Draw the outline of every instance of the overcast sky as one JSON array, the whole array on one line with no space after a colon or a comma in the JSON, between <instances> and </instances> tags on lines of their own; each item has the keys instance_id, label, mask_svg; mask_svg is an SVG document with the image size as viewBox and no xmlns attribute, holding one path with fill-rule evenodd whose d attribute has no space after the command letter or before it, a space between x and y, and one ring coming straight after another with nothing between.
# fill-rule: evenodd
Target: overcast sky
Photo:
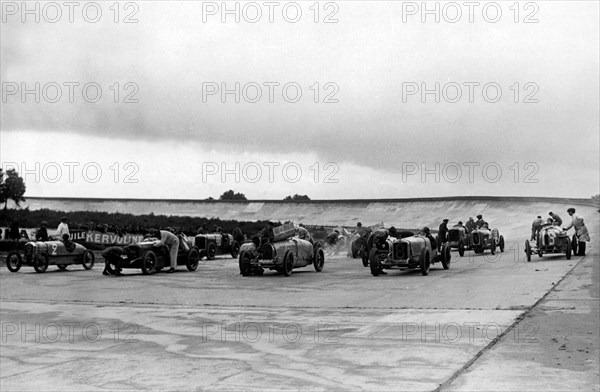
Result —
<instances>
[{"instance_id":1,"label":"overcast sky","mask_svg":"<svg viewBox=\"0 0 600 392\"><path fill-rule=\"evenodd\" d=\"M102 13L95 24L96 6L88 6L83 17L83 2L73 10L73 24L69 20L69 8L62 6L60 19L55 8L39 2L39 24L21 9L21 2L3 2L1 32L1 70L2 92L0 161L5 168L14 164L26 170L27 196L171 198L206 198L233 189L253 199L280 199L289 194L308 194L312 199L423 197L462 195L500 195L588 197L599 192L599 9L597 1L559 2L555 1L519 2L518 13L512 2L481 2L472 11L462 3L438 2L440 21L420 11L421 3L358 1L320 2L318 16L312 2L280 2L272 8L272 24L265 4L239 2L240 21L221 13L221 2L152 2L121 3L118 17L110 3L98 3ZM421 96L422 87L433 90L439 82L438 103L434 93ZM220 95L223 86L233 91L239 82L239 94ZM33 90L39 82L39 97L23 93L23 87ZM222 178L223 165L230 171ZM126 17L138 23L122 23ZM70 103L69 84L74 92ZM96 98L97 85L103 94ZM81 87L88 84L86 97ZM423 167L431 171L423 177Z\"/></svg>"}]
</instances>

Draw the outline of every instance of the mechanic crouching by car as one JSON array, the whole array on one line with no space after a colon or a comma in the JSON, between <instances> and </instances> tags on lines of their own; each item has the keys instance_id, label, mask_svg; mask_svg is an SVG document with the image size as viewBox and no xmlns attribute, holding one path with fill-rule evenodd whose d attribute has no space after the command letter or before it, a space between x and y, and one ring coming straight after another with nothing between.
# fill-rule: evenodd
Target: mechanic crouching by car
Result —
<instances>
[{"instance_id":1,"label":"mechanic crouching by car","mask_svg":"<svg viewBox=\"0 0 600 392\"><path fill-rule=\"evenodd\" d=\"M179 246L179 239L176 235L165 230L151 229L150 232L159 240L155 242L155 245L160 245L161 243L167 246L169 250L170 256L170 268L166 273L173 273L177 266L177 257Z\"/></svg>"},{"instance_id":2,"label":"mechanic crouching by car","mask_svg":"<svg viewBox=\"0 0 600 392\"><path fill-rule=\"evenodd\" d=\"M374 248L378 249L383 250L388 237L389 236L396 238L398 238L399 234L397 230L393 225L388 229L381 228L373 232L373 234L369 238L367 245L369 250L370 249ZM381 267L379 274L384 275L388 275Z\"/></svg>"},{"instance_id":3,"label":"mechanic crouching by car","mask_svg":"<svg viewBox=\"0 0 600 392\"><path fill-rule=\"evenodd\" d=\"M574 227L575 231L578 241L578 256L585 256L586 246L586 242L589 242L590 240L589 234L586 226L585 226L583 218L578 214L576 212L575 208L569 208L567 211L572 218L572 222L568 226L563 229L567 232L570 228Z\"/></svg>"}]
</instances>

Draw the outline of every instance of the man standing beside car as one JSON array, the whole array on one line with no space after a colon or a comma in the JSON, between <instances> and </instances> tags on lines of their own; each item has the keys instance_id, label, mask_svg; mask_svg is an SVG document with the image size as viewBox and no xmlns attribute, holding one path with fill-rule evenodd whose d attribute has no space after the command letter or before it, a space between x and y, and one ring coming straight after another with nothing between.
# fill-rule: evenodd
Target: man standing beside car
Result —
<instances>
[{"instance_id":1,"label":"man standing beside car","mask_svg":"<svg viewBox=\"0 0 600 392\"><path fill-rule=\"evenodd\" d=\"M538 234L540 230L544 224L544 222L541 216L537 216L537 218L533 221L532 226L532 230L531 239L532 241L536 239Z\"/></svg>"},{"instance_id":2,"label":"man standing beside car","mask_svg":"<svg viewBox=\"0 0 600 392\"><path fill-rule=\"evenodd\" d=\"M57 238L61 240L63 239L65 234L66 234L69 238L70 234L68 223L68 218L65 216L63 216L57 228L56 235Z\"/></svg>"},{"instance_id":3,"label":"man standing beside car","mask_svg":"<svg viewBox=\"0 0 600 392\"><path fill-rule=\"evenodd\" d=\"M438 237L440 241L440 245L446 243L447 241L447 235L448 231L447 224L449 221L448 219L444 219L442 223L439 225L438 236Z\"/></svg>"},{"instance_id":4,"label":"man standing beside car","mask_svg":"<svg viewBox=\"0 0 600 392\"><path fill-rule=\"evenodd\" d=\"M160 245L161 243L167 246L169 250L170 256L170 269L166 273L173 273L177 266L177 257L179 246L179 239L175 234L168 232L170 231L154 229L152 231L160 240L156 241L154 245Z\"/></svg>"},{"instance_id":5,"label":"man standing beside car","mask_svg":"<svg viewBox=\"0 0 600 392\"><path fill-rule=\"evenodd\" d=\"M578 214L576 212L575 208L569 208L567 211L572 218L572 222L568 226L563 229L567 232L570 228L574 227L576 236L578 241L578 256L585 256L586 246L586 242L589 242L590 240L589 234L586 226L585 226L583 218Z\"/></svg>"}]
</instances>

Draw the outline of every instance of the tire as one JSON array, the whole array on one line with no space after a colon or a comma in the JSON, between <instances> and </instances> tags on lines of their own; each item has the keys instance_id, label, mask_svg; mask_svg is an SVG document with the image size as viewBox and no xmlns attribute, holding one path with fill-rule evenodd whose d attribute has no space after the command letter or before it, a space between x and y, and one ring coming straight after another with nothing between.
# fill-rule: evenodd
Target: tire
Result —
<instances>
[{"instance_id":1,"label":"tire","mask_svg":"<svg viewBox=\"0 0 600 392\"><path fill-rule=\"evenodd\" d=\"M48 267L49 263L49 259L47 255L43 254L35 258L33 264L34 270L39 273L42 273L46 271Z\"/></svg>"},{"instance_id":2,"label":"tire","mask_svg":"<svg viewBox=\"0 0 600 392\"><path fill-rule=\"evenodd\" d=\"M525 243L525 250L527 262L530 262L531 260L532 251L531 248L529 240L526 240Z\"/></svg>"},{"instance_id":3,"label":"tire","mask_svg":"<svg viewBox=\"0 0 600 392\"><path fill-rule=\"evenodd\" d=\"M200 253L197 248L193 247L188 253L186 262L186 266L189 272L190 271L195 271L197 268L199 264L200 258Z\"/></svg>"},{"instance_id":4,"label":"tire","mask_svg":"<svg viewBox=\"0 0 600 392\"><path fill-rule=\"evenodd\" d=\"M578 251L579 245L577 236L575 234L572 236L571 243L572 251L573 255L578 255Z\"/></svg>"},{"instance_id":5,"label":"tire","mask_svg":"<svg viewBox=\"0 0 600 392\"><path fill-rule=\"evenodd\" d=\"M500 252L504 252L505 246L504 236L503 238L502 234L499 238L499 246Z\"/></svg>"},{"instance_id":6,"label":"tire","mask_svg":"<svg viewBox=\"0 0 600 392\"><path fill-rule=\"evenodd\" d=\"M442 246L441 255L441 262L444 269L445 270L449 269L450 268L451 258L450 248L447 243Z\"/></svg>"},{"instance_id":7,"label":"tire","mask_svg":"<svg viewBox=\"0 0 600 392\"><path fill-rule=\"evenodd\" d=\"M283 268L282 273L283 271L284 276L290 276L292 273L294 261L294 257L292 253L288 250L284 256L283 264Z\"/></svg>"},{"instance_id":8,"label":"tire","mask_svg":"<svg viewBox=\"0 0 600 392\"><path fill-rule=\"evenodd\" d=\"M317 248L315 252L313 260L313 265L316 272L320 272L322 271L324 266L325 256L323 251L321 248Z\"/></svg>"},{"instance_id":9,"label":"tire","mask_svg":"<svg viewBox=\"0 0 600 392\"><path fill-rule=\"evenodd\" d=\"M231 248L231 255L234 259L238 257L239 253L240 245L237 241L233 241Z\"/></svg>"},{"instance_id":10,"label":"tire","mask_svg":"<svg viewBox=\"0 0 600 392\"><path fill-rule=\"evenodd\" d=\"M491 240L491 245L490 252L491 250L491 255L495 255L496 251L497 243L496 245L496 241L493 237Z\"/></svg>"},{"instance_id":11,"label":"tire","mask_svg":"<svg viewBox=\"0 0 600 392\"><path fill-rule=\"evenodd\" d=\"M429 273L430 268L431 264L430 257L430 253L428 249L427 248L423 248L421 252L420 267L421 272L423 276L427 276Z\"/></svg>"},{"instance_id":12,"label":"tire","mask_svg":"<svg viewBox=\"0 0 600 392\"><path fill-rule=\"evenodd\" d=\"M6 259L6 263L7 269L11 272L18 272L20 269L22 265L22 260L21 255L19 252L15 251L10 251L12 252L9 252Z\"/></svg>"},{"instance_id":13,"label":"tire","mask_svg":"<svg viewBox=\"0 0 600 392\"><path fill-rule=\"evenodd\" d=\"M83 266L85 270L90 270L94 267L95 261L95 257L94 255L91 251L87 250L83 252L82 259L82 266Z\"/></svg>"},{"instance_id":14,"label":"tire","mask_svg":"<svg viewBox=\"0 0 600 392\"><path fill-rule=\"evenodd\" d=\"M245 277L251 275L251 264L250 259L247 252L246 251L242 251L239 256L239 266L240 274Z\"/></svg>"},{"instance_id":15,"label":"tire","mask_svg":"<svg viewBox=\"0 0 600 392\"><path fill-rule=\"evenodd\" d=\"M107 259L105 259L105 269L111 276L116 274L117 270L116 265L109 260Z\"/></svg>"},{"instance_id":16,"label":"tire","mask_svg":"<svg viewBox=\"0 0 600 392\"><path fill-rule=\"evenodd\" d=\"M379 258L377 254L377 251L375 247L373 247L370 252L369 257L369 262L370 270L373 276L378 276L380 273L381 268Z\"/></svg>"},{"instance_id":17,"label":"tire","mask_svg":"<svg viewBox=\"0 0 600 392\"><path fill-rule=\"evenodd\" d=\"M464 244L461 242L459 243L458 252L460 257L463 257L465 252Z\"/></svg>"},{"instance_id":18,"label":"tire","mask_svg":"<svg viewBox=\"0 0 600 392\"><path fill-rule=\"evenodd\" d=\"M67 270L67 266L69 265L65 264L58 264L57 266L59 270L63 271Z\"/></svg>"},{"instance_id":19,"label":"tire","mask_svg":"<svg viewBox=\"0 0 600 392\"><path fill-rule=\"evenodd\" d=\"M369 265L369 257L367 252L366 249L362 248L360 252L361 254L362 263L364 267L368 267Z\"/></svg>"},{"instance_id":20,"label":"tire","mask_svg":"<svg viewBox=\"0 0 600 392\"><path fill-rule=\"evenodd\" d=\"M143 253L141 263L141 269L144 275L152 274L156 272L157 262L157 257L155 253L151 250L147 250L147 251Z\"/></svg>"},{"instance_id":21,"label":"tire","mask_svg":"<svg viewBox=\"0 0 600 392\"><path fill-rule=\"evenodd\" d=\"M207 251L206 256L208 260L212 260L215 259L216 251L216 246L214 243L210 243L207 248Z\"/></svg>"},{"instance_id":22,"label":"tire","mask_svg":"<svg viewBox=\"0 0 600 392\"><path fill-rule=\"evenodd\" d=\"M570 260L572 255L571 241L567 236L566 241L566 250L565 252L567 261L568 260Z\"/></svg>"},{"instance_id":23,"label":"tire","mask_svg":"<svg viewBox=\"0 0 600 392\"><path fill-rule=\"evenodd\" d=\"M586 242L582 241L578 243L578 256L585 256L586 246Z\"/></svg>"}]
</instances>

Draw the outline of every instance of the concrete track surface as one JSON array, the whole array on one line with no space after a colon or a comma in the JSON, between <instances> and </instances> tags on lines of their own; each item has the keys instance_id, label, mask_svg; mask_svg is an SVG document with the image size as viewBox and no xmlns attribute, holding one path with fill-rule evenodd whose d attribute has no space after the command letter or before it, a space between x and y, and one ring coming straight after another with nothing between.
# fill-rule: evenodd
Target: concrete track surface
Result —
<instances>
[{"instance_id":1,"label":"concrete track surface","mask_svg":"<svg viewBox=\"0 0 600 392\"><path fill-rule=\"evenodd\" d=\"M123 277L102 277L100 262L91 272L74 265L64 272L52 267L41 275L26 267L17 273L0 270L0 312L2 327L0 358L0 390L70 390L263 390L496 391L600 391L599 373L598 292L600 258L598 252L598 214L591 208L581 207L592 235L587 257L543 256L526 263L522 247L529 230L520 230L534 215L567 209L564 205L550 204L518 206L501 214L482 212L506 234L507 250L498 256L466 254L462 259L453 251L451 268L445 271L437 263L426 278L417 271L390 271L387 276L373 277L359 260L336 256L326 260L324 272L318 273L311 267L295 270L289 278L269 271L263 276L241 277L234 259L203 261L194 273L181 268L174 274L143 275L138 270L126 270ZM424 219L433 219L422 209Z\"/></svg>"}]
</instances>

